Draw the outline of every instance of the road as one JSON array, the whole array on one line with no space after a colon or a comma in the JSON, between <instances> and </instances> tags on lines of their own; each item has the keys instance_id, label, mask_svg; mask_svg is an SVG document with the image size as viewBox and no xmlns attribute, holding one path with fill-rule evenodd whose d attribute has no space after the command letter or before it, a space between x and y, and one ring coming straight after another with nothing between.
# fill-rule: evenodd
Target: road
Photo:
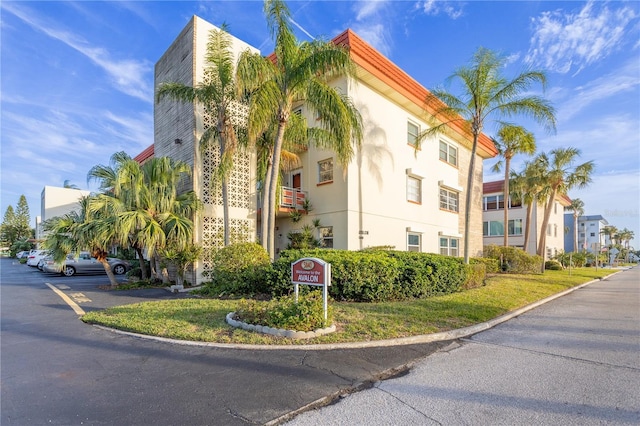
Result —
<instances>
[{"instance_id":1,"label":"road","mask_svg":"<svg viewBox=\"0 0 640 426\"><path fill-rule=\"evenodd\" d=\"M0 421L3 426L15 425L238 425L276 423L287 415L309 405L360 388L404 369L409 365L443 347L446 343L431 343L398 347L322 350L253 350L179 345L127 336L84 324L73 310L47 283L62 292L85 311L142 301L186 297L159 289L124 291L104 291L97 287L108 283L106 276L87 276L65 277L44 274L12 259L2 258L0 264Z\"/></svg>"},{"instance_id":2,"label":"road","mask_svg":"<svg viewBox=\"0 0 640 426\"><path fill-rule=\"evenodd\" d=\"M640 425L640 268L636 267L570 293L489 330L455 342L418 363L407 375L378 383L370 389L347 396L336 404L302 414L289 423L293 426L314 425L342 425L347 418L349 426L368 425Z\"/></svg>"}]
</instances>

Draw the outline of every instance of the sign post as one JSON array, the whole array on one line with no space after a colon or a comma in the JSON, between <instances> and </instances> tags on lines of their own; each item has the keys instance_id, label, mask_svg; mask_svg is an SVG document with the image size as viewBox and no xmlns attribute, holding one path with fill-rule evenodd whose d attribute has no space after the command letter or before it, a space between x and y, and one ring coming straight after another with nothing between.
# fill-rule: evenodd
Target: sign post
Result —
<instances>
[{"instance_id":1,"label":"sign post","mask_svg":"<svg viewBox=\"0 0 640 426\"><path fill-rule=\"evenodd\" d=\"M299 284L308 285L319 286L323 287L323 299L324 319L327 320L327 314L328 288L331 284L331 264L317 258L301 258L291 264L291 279L294 286L295 302L298 303Z\"/></svg>"}]
</instances>

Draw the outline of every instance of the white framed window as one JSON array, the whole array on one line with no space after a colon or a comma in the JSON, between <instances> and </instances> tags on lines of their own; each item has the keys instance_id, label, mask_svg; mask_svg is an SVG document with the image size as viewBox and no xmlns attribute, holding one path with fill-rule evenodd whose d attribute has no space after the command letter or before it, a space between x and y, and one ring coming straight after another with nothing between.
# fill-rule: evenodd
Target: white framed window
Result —
<instances>
[{"instance_id":1,"label":"white framed window","mask_svg":"<svg viewBox=\"0 0 640 426\"><path fill-rule=\"evenodd\" d=\"M329 158L318 162L318 183L327 183L333 181L333 158Z\"/></svg>"},{"instance_id":2,"label":"white framed window","mask_svg":"<svg viewBox=\"0 0 640 426\"><path fill-rule=\"evenodd\" d=\"M459 254L459 239L451 237L440 237L439 240L440 254L445 255L457 257Z\"/></svg>"},{"instance_id":3,"label":"white framed window","mask_svg":"<svg viewBox=\"0 0 640 426\"><path fill-rule=\"evenodd\" d=\"M454 166L458 166L458 149L454 146L446 142L441 140L439 143L439 156L440 160L444 161Z\"/></svg>"},{"instance_id":4,"label":"white framed window","mask_svg":"<svg viewBox=\"0 0 640 426\"><path fill-rule=\"evenodd\" d=\"M420 129L418 125L408 120L407 125L407 144L412 146L416 146L417 142L418 134L419 136Z\"/></svg>"},{"instance_id":5,"label":"white framed window","mask_svg":"<svg viewBox=\"0 0 640 426\"><path fill-rule=\"evenodd\" d=\"M449 190L444 188L440 188L440 208L448 211L455 212L459 212L459 195L457 192Z\"/></svg>"},{"instance_id":6,"label":"white framed window","mask_svg":"<svg viewBox=\"0 0 640 426\"><path fill-rule=\"evenodd\" d=\"M554 224L553 229L554 238L555 237L557 237L557 228L558 230L557 224Z\"/></svg>"},{"instance_id":7,"label":"white framed window","mask_svg":"<svg viewBox=\"0 0 640 426\"><path fill-rule=\"evenodd\" d=\"M407 235L407 251L417 252L421 252L421 235L420 233L408 232Z\"/></svg>"},{"instance_id":8,"label":"white framed window","mask_svg":"<svg viewBox=\"0 0 640 426\"><path fill-rule=\"evenodd\" d=\"M552 229L551 224L548 224L547 227L546 234L547 236L551 236L552 234Z\"/></svg>"},{"instance_id":9,"label":"white framed window","mask_svg":"<svg viewBox=\"0 0 640 426\"><path fill-rule=\"evenodd\" d=\"M421 188L422 180L414 176L407 175L407 201L420 204L421 202L421 194L422 190Z\"/></svg>"},{"instance_id":10,"label":"white framed window","mask_svg":"<svg viewBox=\"0 0 640 426\"><path fill-rule=\"evenodd\" d=\"M324 248L333 248L333 227L331 226L323 226L325 227L320 227L319 230L320 239Z\"/></svg>"}]
</instances>

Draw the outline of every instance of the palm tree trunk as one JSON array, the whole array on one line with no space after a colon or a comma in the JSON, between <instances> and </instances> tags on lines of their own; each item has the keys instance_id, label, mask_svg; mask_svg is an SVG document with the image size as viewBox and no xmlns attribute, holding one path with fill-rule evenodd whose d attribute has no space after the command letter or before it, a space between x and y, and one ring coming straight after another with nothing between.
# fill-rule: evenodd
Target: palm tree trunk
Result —
<instances>
[{"instance_id":1,"label":"palm tree trunk","mask_svg":"<svg viewBox=\"0 0 640 426\"><path fill-rule=\"evenodd\" d=\"M464 263L469 265L469 239L471 212L471 200L475 169L475 159L476 155L479 131L474 129L474 135L468 174L465 198L465 212L464 235Z\"/></svg>"},{"instance_id":2,"label":"palm tree trunk","mask_svg":"<svg viewBox=\"0 0 640 426\"><path fill-rule=\"evenodd\" d=\"M141 272L141 280L145 280L148 278L145 260L143 254L142 248L136 245L134 248L138 256L139 264Z\"/></svg>"},{"instance_id":3,"label":"palm tree trunk","mask_svg":"<svg viewBox=\"0 0 640 426\"><path fill-rule=\"evenodd\" d=\"M268 236L267 240L268 244L268 250L271 261L275 260L275 242L274 238L275 228L275 219L277 206L276 201L277 186L279 171L279 167L280 157L282 150L286 121L281 120L278 126L278 129L274 145L274 148L271 175L270 173L271 184L269 188L269 213Z\"/></svg>"},{"instance_id":4,"label":"palm tree trunk","mask_svg":"<svg viewBox=\"0 0 640 426\"><path fill-rule=\"evenodd\" d=\"M222 182L222 190L223 212L223 217L224 239L224 245L225 247L230 245L230 226L228 194L228 179L225 177Z\"/></svg>"},{"instance_id":5,"label":"palm tree trunk","mask_svg":"<svg viewBox=\"0 0 640 426\"><path fill-rule=\"evenodd\" d=\"M546 206L543 220L541 230L541 237L538 246L538 255L542 257L543 259L541 270L544 272L544 267L545 255L547 228L549 223L550 217L557 192L557 188L552 188L552 190Z\"/></svg>"},{"instance_id":6,"label":"palm tree trunk","mask_svg":"<svg viewBox=\"0 0 640 426\"><path fill-rule=\"evenodd\" d=\"M268 235L268 208L269 210L268 198L269 190L271 186L270 177L272 167L272 163L271 158L267 161L267 167L265 175L263 179L262 197L261 212L261 244L264 249L268 252L268 243L267 239Z\"/></svg>"},{"instance_id":7,"label":"palm tree trunk","mask_svg":"<svg viewBox=\"0 0 640 426\"><path fill-rule=\"evenodd\" d=\"M508 226L509 208L508 210L509 202L509 193L510 195L509 185L510 157L507 155L505 155L505 176L503 188L504 215L504 239L503 243L504 247L508 247L509 243L508 230Z\"/></svg>"},{"instance_id":8,"label":"palm tree trunk","mask_svg":"<svg viewBox=\"0 0 640 426\"><path fill-rule=\"evenodd\" d=\"M105 256L105 258L96 259L103 265L103 266L108 277L110 282L111 287L117 287L118 283L112 270L110 265Z\"/></svg>"},{"instance_id":9,"label":"palm tree trunk","mask_svg":"<svg viewBox=\"0 0 640 426\"><path fill-rule=\"evenodd\" d=\"M527 205L526 220L525 226L524 245L523 247L525 252L529 253L528 248L531 231L531 223L533 207L538 202L533 198L532 202Z\"/></svg>"}]
</instances>

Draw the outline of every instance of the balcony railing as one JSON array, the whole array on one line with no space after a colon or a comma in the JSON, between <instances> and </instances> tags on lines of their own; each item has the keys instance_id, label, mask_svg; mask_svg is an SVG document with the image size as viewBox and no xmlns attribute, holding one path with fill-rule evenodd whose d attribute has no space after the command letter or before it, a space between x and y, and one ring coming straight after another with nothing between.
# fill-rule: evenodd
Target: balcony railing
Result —
<instances>
[{"instance_id":1,"label":"balcony railing","mask_svg":"<svg viewBox=\"0 0 640 426\"><path fill-rule=\"evenodd\" d=\"M307 192L296 188L282 186L280 196L280 207L285 208L292 208L298 210L303 210L304 201L307 197Z\"/></svg>"}]
</instances>

